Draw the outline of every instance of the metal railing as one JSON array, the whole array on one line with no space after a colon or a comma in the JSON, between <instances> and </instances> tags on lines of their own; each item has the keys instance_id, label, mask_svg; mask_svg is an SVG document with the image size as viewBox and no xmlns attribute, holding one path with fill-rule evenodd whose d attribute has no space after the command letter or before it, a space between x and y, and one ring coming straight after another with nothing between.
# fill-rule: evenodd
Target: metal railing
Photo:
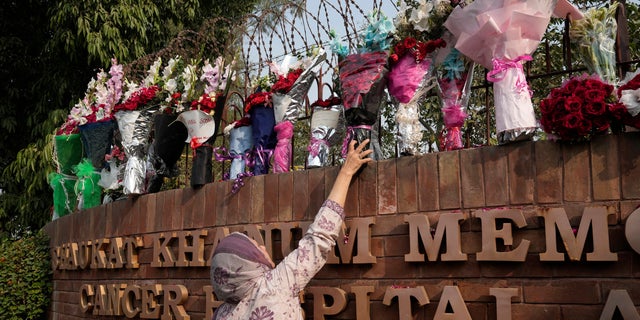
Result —
<instances>
[{"instance_id":1,"label":"metal railing","mask_svg":"<svg viewBox=\"0 0 640 320\"><path fill-rule=\"evenodd\" d=\"M245 30L243 34L245 46L242 55L244 61L256 61L248 65L242 75L245 87L230 93L221 126L222 128L243 116L244 98L251 92L250 79L267 70L267 61L274 61L286 54L297 53L314 45L326 46L326 37L329 33L330 20L322 21L318 13L323 13L327 18L331 9L341 16L346 30L357 31L356 14L365 15L365 11L354 0L346 1L338 1L340 7L330 0L320 0L317 9L312 10L293 4L280 10L274 23L274 9L267 9L262 16L254 14L247 17L246 24L254 26ZM574 59L569 34L570 23L568 19L556 21L554 28L561 31L561 39L544 39L533 56L535 60L525 63L525 73L529 82L543 81L547 86L558 86L566 78L587 70ZM472 89L472 100L483 108L477 115L483 117L481 126L465 126L463 130L465 146L470 147L494 144L495 133L493 115L492 83L486 80L487 70L477 69ZM628 21L624 5L627 1L621 0L617 13L618 28L616 42L616 52L618 71L620 78L640 61L631 55ZM328 74L336 65L335 60L329 60L324 71L318 75L313 91L315 97L326 97L332 90ZM298 141L304 137L294 137L293 169L304 169L304 165L294 159L305 158L298 153L306 153L305 145L309 141ZM190 156L192 152L188 147L183 158L184 176L179 178L179 185L188 185L190 168ZM228 169L228 163L214 163L214 175L216 180L220 180ZM309 124L311 112L308 106L314 101L307 97L305 113L299 118L299 122ZM298 12L297 23L281 13L290 10ZM219 129L215 145L228 144ZM549 91L534 93L534 100L544 97ZM349 42L355 41L356 35L348 33L344 38ZM281 41L282 54L278 55L273 48ZM383 1L375 1L373 8L383 8ZM317 25L311 33L310 21L314 21ZM264 27L267 20L271 23L270 29ZM558 49L560 45L560 55L554 54ZM302 44L298 49L295 44Z\"/></svg>"}]
</instances>

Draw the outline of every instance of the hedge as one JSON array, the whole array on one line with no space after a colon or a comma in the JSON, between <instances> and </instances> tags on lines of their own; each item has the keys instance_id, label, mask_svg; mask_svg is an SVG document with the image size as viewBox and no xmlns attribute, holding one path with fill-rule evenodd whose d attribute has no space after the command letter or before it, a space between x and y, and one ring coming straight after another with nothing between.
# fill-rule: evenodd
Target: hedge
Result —
<instances>
[{"instance_id":1,"label":"hedge","mask_svg":"<svg viewBox=\"0 0 640 320\"><path fill-rule=\"evenodd\" d=\"M51 279L52 274L47 236L43 232L14 241L5 238L0 240L0 319L45 319L50 300L52 290Z\"/></svg>"}]
</instances>

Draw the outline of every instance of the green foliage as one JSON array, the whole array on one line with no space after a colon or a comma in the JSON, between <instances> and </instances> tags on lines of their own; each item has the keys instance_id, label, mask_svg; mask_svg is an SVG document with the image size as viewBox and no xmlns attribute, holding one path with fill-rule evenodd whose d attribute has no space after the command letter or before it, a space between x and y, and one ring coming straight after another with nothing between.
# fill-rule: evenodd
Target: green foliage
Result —
<instances>
[{"instance_id":1,"label":"green foliage","mask_svg":"<svg viewBox=\"0 0 640 320\"><path fill-rule=\"evenodd\" d=\"M45 175L53 170L51 160L51 134L60 125L73 104L83 95L87 84L98 68L107 68L113 56L123 65L147 55L150 65L155 59L154 53L161 51L172 56L175 48L194 53L183 57L215 58L221 50L234 41L241 32L229 32L239 20L234 20L250 11L258 0L217 1L209 0L130 1L126 0L59 0L55 1L35 0L6 2L0 9L0 26L4 32L0 35L0 105L0 174L0 233L18 234L42 227L51 217L52 196ZM140 70L146 70L148 66L141 64Z\"/></svg>"},{"instance_id":2,"label":"green foliage","mask_svg":"<svg viewBox=\"0 0 640 320\"><path fill-rule=\"evenodd\" d=\"M51 281L51 268L48 243L48 238L42 232L34 235L14 241L4 238L0 239L0 311L0 320L29 319L42 319L49 305L52 290Z\"/></svg>"}]
</instances>

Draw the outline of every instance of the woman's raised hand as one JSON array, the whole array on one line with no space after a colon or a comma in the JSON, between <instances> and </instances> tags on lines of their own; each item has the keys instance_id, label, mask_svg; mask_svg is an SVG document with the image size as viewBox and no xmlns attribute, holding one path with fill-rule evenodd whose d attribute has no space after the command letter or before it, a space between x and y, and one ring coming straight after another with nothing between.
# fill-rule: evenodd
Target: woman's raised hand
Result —
<instances>
[{"instance_id":1,"label":"woman's raised hand","mask_svg":"<svg viewBox=\"0 0 640 320\"><path fill-rule=\"evenodd\" d=\"M341 170L344 173L352 176L365 164L374 160L367 156L374 151L370 149L364 150L366 146L370 140L368 139L362 142L358 147L355 148L356 140L352 140L349 144L348 148L348 152Z\"/></svg>"}]
</instances>

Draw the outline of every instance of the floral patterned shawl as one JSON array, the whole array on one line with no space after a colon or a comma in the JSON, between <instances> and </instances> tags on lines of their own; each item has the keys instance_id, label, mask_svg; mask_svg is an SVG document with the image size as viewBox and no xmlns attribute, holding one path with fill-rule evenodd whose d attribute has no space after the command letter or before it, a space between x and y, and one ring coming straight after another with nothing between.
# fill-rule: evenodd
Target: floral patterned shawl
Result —
<instances>
[{"instance_id":1,"label":"floral patterned shawl","mask_svg":"<svg viewBox=\"0 0 640 320\"><path fill-rule=\"evenodd\" d=\"M327 257L335 242L342 225L344 215L343 208L333 201L326 200L296 249L289 254L272 270L267 264L266 259L255 245L244 235L234 233L222 240L213 255L211 267L211 279L217 299L225 302L216 311L213 320L272 320L291 319L304 320L299 298L299 293L325 264Z\"/></svg>"}]
</instances>

